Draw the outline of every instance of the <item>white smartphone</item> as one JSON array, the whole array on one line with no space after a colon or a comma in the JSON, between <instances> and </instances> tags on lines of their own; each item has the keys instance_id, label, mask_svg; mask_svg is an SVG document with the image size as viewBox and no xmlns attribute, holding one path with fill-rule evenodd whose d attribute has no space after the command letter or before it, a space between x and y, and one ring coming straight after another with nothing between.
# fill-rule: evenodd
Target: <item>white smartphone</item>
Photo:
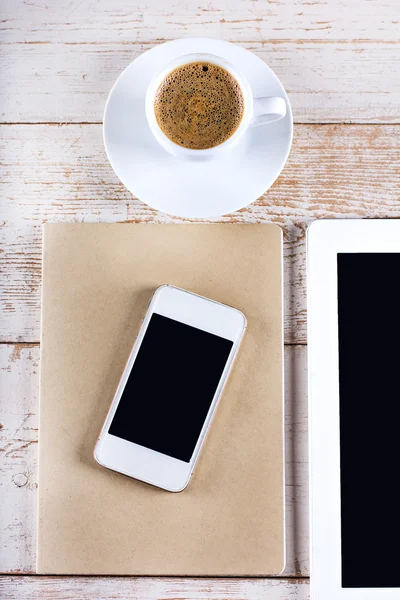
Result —
<instances>
[{"instance_id":1,"label":"white smartphone","mask_svg":"<svg viewBox=\"0 0 400 600\"><path fill-rule=\"evenodd\" d=\"M100 465L172 492L182 491L188 485L218 401L246 328L246 317L239 310L169 285L158 287L154 294L128 361L94 451L95 458Z\"/></svg>"}]
</instances>

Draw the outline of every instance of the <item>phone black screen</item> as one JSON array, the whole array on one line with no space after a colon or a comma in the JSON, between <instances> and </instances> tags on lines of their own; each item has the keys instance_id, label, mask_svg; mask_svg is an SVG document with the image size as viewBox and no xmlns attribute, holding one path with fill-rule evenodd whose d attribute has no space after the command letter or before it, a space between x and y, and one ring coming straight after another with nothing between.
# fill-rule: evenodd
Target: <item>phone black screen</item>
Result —
<instances>
[{"instance_id":1,"label":"phone black screen","mask_svg":"<svg viewBox=\"0 0 400 600\"><path fill-rule=\"evenodd\" d=\"M189 463L234 342L218 336L154 313L151 318L122 396L109 429L110 434Z\"/></svg>"},{"instance_id":2,"label":"phone black screen","mask_svg":"<svg viewBox=\"0 0 400 600\"><path fill-rule=\"evenodd\" d=\"M340 432L341 510L342 588L366 587L400 587L400 386L400 254L374 253L338 254L338 295Z\"/></svg>"}]
</instances>

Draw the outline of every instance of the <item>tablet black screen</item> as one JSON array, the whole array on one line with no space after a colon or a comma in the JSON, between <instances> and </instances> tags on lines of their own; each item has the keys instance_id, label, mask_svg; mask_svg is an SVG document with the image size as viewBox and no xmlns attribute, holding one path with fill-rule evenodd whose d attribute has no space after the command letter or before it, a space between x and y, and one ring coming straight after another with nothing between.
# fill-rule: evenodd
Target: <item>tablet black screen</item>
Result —
<instances>
[{"instance_id":1,"label":"tablet black screen","mask_svg":"<svg viewBox=\"0 0 400 600\"><path fill-rule=\"evenodd\" d=\"M400 254L374 253L338 254L338 296L340 431L341 503L342 588L367 587L400 587L400 325Z\"/></svg>"}]
</instances>

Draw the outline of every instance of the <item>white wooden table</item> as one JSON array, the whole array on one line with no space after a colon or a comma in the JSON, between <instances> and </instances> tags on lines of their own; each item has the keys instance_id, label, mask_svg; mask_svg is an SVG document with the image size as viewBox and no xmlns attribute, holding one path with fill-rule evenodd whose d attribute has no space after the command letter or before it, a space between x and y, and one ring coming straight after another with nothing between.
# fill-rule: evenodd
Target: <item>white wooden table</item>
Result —
<instances>
[{"instance_id":1,"label":"white wooden table","mask_svg":"<svg viewBox=\"0 0 400 600\"><path fill-rule=\"evenodd\" d=\"M0 339L1 343L0 490L0 598L24 600L33 598L67 599L145 598L272 599L309 599L308 570L305 243L306 226L312 219L323 217L400 217L399 123L400 117L399 37L400 31L400 4L395 0L136 0L3 0L0 6L0 120L1 206L0 225L2 269ZM252 206L219 220L223 222L275 222L283 227L285 236L285 319L287 478L287 529L288 559L284 577L267 579L199 579L84 577L34 577L36 533L39 337L41 265L41 229L44 221L127 222L179 222L145 206L123 188L109 166L102 146L101 121L106 96L118 74L141 52L166 40L191 36L211 36L231 41L255 52L275 70L290 95L296 123L292 152L282 175L270 190Z\"/></svg>"}]
</instances>

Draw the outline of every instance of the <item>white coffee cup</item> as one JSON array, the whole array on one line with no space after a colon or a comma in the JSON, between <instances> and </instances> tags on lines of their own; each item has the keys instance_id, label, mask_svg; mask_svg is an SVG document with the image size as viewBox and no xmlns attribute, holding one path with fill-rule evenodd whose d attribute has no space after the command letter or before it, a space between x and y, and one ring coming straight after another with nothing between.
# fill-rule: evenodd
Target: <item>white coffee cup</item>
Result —
<instances>
[{"instance_id":1,"label":"white coffee cup","mask_svg":"<svg viewBox=\"0 0 400 600\"><path fill-rule=\"evenodd\" d=\"M238 142L242 137L249 127L263 125L283 118L286 114L286 103L284 98L278 97L271 97L253 98L252 92L247 79L234 68L229 62L222 58L211 54L200 53L198 54L186 54L171 62L152 79L147 90L145 101L145 110L149 126L155 138L164 149L176 156L184 159L207 160L215 158ZM183 147L170 140L159 127L154 110L156 93L161 83L170 72L179 67L192 62L207 62L222 67L231 74L240 86L244 100L244 112L239 126L229 138L220 144L211 148L195 150Z\"/></svg>"}]
</instances>

